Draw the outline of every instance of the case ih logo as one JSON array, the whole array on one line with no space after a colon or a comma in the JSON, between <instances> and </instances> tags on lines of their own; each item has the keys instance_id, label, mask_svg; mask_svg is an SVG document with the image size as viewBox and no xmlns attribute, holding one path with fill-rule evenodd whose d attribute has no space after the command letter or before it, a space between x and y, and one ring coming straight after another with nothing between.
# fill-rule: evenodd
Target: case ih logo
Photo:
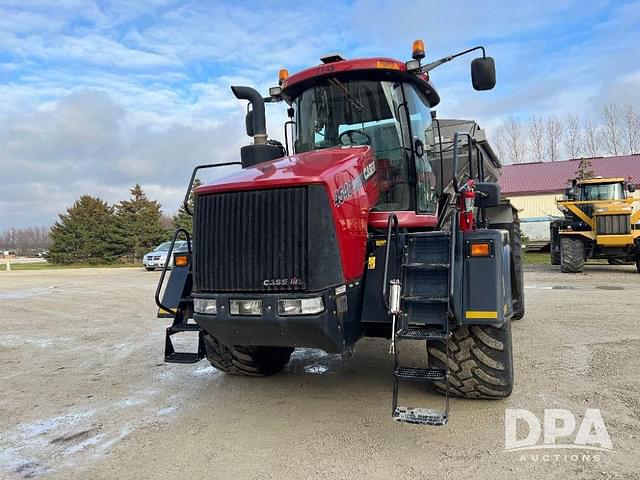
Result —
<instances>
[{"instance_id":1,"label":"case ih logo","mask_svg":"<svg viewBox=\"0 0 640 480\"><path fill-rule=\"evenodd\" d=\"M297 287L303 287L303 281L295 276L290 278L272 279L265 279L263 282L263 286L268 287L278 286Z\"/></svg>"},{"instance_id":2,"label":"case ih logo","mask_svg":"<svg viewBox=\"0 0 640 480\"><path fill-rule=\"evenodd\" d=\"M348 181L336 190L334 203L337 208L353 196L355 192L362 188L365 182L375 174L376 170L375 162L371 162L365 166L362 173L352 180Z\"/></svg>"}]
</instances>

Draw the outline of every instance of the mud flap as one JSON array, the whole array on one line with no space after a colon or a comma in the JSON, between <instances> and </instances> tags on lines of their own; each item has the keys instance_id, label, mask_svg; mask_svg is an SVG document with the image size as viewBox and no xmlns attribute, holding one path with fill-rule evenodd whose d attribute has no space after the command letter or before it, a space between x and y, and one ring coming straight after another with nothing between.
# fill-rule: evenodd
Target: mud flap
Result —
<instances>
[{"instance_id":1,"label":"mud flap","mask_svg":"<svg viewBox=\"0 0 640 480\"><path fill-rule=\"evenodd\" d=\"M463 239L463 314L461 319L463 324L481 324L497 326L501 324L512 315L511 298L510 253L508 232L504 230L476 230L469 232L465 232ZM471 246L476 243L489 243L489 255L483 256L471 256Z\"/></svg>"},{"instance_id":2,"label":"mud flap","mask_svg":"<svg viewBox=\"0 0 640 480\"><path fill-rule=\"evenodd\" d=\"M169 311L168 309L176 310L182 298L190 298L192 287L192 277L190 265L181 267L174 266L172 269L162 297L162 305L169 309L158 307L157 318L174 318L174 312Z\"/></svg>"}]
</instances>

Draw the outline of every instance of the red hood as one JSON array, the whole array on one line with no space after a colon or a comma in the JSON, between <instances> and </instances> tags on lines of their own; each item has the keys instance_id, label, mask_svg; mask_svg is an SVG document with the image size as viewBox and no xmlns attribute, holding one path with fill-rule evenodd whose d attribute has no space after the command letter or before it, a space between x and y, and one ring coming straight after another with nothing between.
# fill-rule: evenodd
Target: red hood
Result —
<instances>
[{"instance_id":1,"label":"red hood","mask_svg":"<svg viewBox=\"0 0 640 480\"><path fill-rule=\"evenodd\" d=\"M200 186L195 190L195 194L204 194L231 191L263 189L303 184L321 183L329 185L334 183L336 175L344 171L355 159L362 160L373 155L370 147L364 146L362 147L339 147L313 151L265 162L250 168L242 169L209 185Z\"/></svg>"},{"instance_id":2,"label":"red hood","mask_svg":"<svg viewBox=\"0 0 640 480\"><path fill-rule=\"evenodd\" d=\"M220 180L215 184L198 187L195 191L196 195L226 192L266 189L317 184L323 185L328 195L341 258L345 282L350 282L362 277L366 250L368 214L379 197L378 185L375 179L376 168L372 149L367 146L318 150L262 163L239 171Z\"/></svg>"}]
</instances>

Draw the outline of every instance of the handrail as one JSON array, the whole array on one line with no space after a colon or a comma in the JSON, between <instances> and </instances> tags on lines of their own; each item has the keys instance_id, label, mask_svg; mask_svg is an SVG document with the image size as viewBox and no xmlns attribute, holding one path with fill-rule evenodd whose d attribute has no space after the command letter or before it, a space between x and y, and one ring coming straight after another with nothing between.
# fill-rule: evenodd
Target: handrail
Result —
<instances>
[{"instance_id":1,"label":"handrail","mask_svg":"<svg viewBox=\"0 0 640 480\"><path fill-rule=\"evenodd\" d=\"M185 210L189 215L194 216L189 207L189 199L191 195L194 181L196 177L197 171L201 169L218 167L234 165L241 165L241 162L223 162L225 163L211 164L205 164L196 166L193 170L183 202L183 206Z\"/></svg>"},{"instance_id":2,"label":"handrail","mask_svg":"<svg viewBox=\"0 0 640 480\"><path fill-rule=\"evenodd\" d=\"M390 214L388 218L387 235L386 240L385 255L385 259L383 275L383 283L382 290L383 304L388 311L389 305L387 295L387 288L388 266L391 239L392 223L394 224L395 235L396 239L396 255L398 247L397 243L399 236L399 222L397 216L394 214Z\"/></svg>"},{"instance_id":3,"label":"handrail","mask_svg":"<svg viewBox=\"0 0 640 480\"><path fill-rule=\"evenodd\" d=\"M457 245L458 224L459 220L457 213L457 208L455 208L451 211L452 221L451 219L450 244L449 261L448 284L448 298L447 303L448 313L455 318L455 314L452 307L454 292L455 270L455 257ZM448 323L447 321L446 328L447 334L449 330Z\"/></svg>"},{"instance_id":4,"label":"handrail","mask_svg":"<svg viewBox=\"0 0 640 480\"><path fill-rule=\"evenodd\" d=\"M454 135L453 145L452 174L452 182L454 190L456 194L460 193L460 189L457 177L458 169L458 150L459 136L466 136L468 139L468 163L470 170L470 175L471 177L472 159L472 146L476 143L475 141L469 132L455 132Z\"/></svg>"},{"instance_id":5,"label":"handrail","mask_svg":"<svg viewBox=\"0 0 640 480\"><path fill-rule=\"evenodd\" d=\"M160 294L173 250L177 238L180 233L184 233L186 238L188 251L190 256L192 252L191 245L191 238L189 233L186 229L179 228L174 233L164 266L156 289L155 296L155 302L158 307L163 310L171 314L175 317L176 311L162 304L160 300Z\"/></svg>"}]
</instances>

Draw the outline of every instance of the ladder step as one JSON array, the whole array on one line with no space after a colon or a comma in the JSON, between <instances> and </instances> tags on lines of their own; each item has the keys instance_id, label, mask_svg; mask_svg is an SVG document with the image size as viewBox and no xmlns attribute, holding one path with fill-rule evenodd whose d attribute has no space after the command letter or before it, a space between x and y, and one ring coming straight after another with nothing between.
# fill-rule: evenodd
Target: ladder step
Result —
<instances>
[{"instance_id":1,"label":"ladder step","mask_svg":"<svg viewBox=\"0 0 640 480\"><path fill-rule=\"evenodd\" d=\"M171 334L181 332L197 332L201 331L201 327L197 324L193 323L181 323L168 327L168 333Z\"/></svg>"},{"instance_id":2,"label":"ladder step","mask_svg":"<svg viewBox=\"0 0 640 480\"><path fill-rule=\"evenodd\" d=\"M175 352L171 353L165 353L165 362L170 363L175 363L188 364L195 363L199 362L202 358L198 353Z\"/></svg>"},{"instance_id":3,"label":"ladder step","mask_svg":"<svg viewBox=\"0 0 640 480\"><path fill-rule=\"evenodd\" d=\"M410 327L401 329L397 334L397 338L413 340L445 340L448 334L447 332L437 327Z\"/></svg>"},{"instance_id":4,"label":"ladder step","mask_svg":"<svg viewBox=\"0 0 640 480\"><path fill-rule=\"evenodd\" d=\"M403 367L397 367L395 371L395 376L399 378L417 381L429 381L427 382L445 381L447 373L445 369L425 368Z\"/></svg>"},{"instance_id":5,"label":"ladder step","mask_svg":"<svg viewBox=\"0 0 640 480\"><path fill-rule=\"evenodd\" d=\"M406 263L402 265L405 268L425 271L445 271L449 269L449 263L435 263L415 262L410 263Z\"/></svg>"},{"instance_id":6,"label":"ladder step","mask_svg":"<svg viewBox=\"0 0 640 480\"><path fill-rule=\"evenodd\" d=\"M436 426L442 426L446 425L448 418L447 414L444 412L430 409L406 407L396 407L393 413L393 417L396 421L417 424L424 424Z\"/></svg>"},{"instance_id":7,"label":"ladder step","mask_svg":"<svg viewBox=\"0 0 640 480\"><path fill-rule=\"evenodd\" d=\"M403 299L406 302L417 303L430 304L434 304L447 303L449 299L445 296L433 296L417 295L412 296L404 296Z\"/></svg>"}]
</instances>

